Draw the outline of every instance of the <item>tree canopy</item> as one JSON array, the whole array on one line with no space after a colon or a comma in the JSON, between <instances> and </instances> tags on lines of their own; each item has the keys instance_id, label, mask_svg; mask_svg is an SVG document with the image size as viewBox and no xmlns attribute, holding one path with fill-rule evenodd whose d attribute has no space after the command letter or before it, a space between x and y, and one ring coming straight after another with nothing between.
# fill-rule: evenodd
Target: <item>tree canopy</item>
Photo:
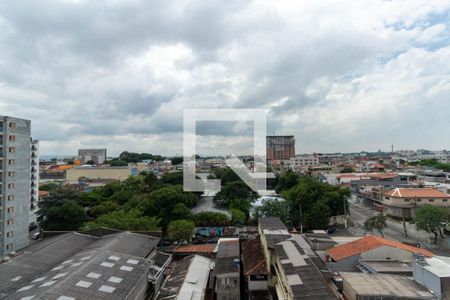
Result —
<instances>
[{"instance_id":1,"label":"tree canopy","mask_svg":"<svg viewBox=\"0 0 450 300\"><path fill-rule=\"evenodd\" d=\"M168 228L168 235L171 240L183 240L190 241L194 231L195 227L195 223L189 220L176 220L169 223Z\"/></svg>"},{"instance_id":2,"label":"tree canopy","mask_svg":"<svg viewBox=\"0 0 450 300\"><path fill-rule=\"evenodd\" d=\"M417 230L423 230L429 233L434 233L434 242L436 244L439 232L443 238L442 230L445 228L448 222L448 215L446 209L442 207L434 206L429 204L425 204L416 209L414 220Z\"/></svg>"},{"instance_id":3,"label":"tree canopy","mask_svg":"<svg viewBox=\"0 0 450 300\"><path fill-rule=\"evenodd\" d=\"M384 230L387 226L387 216L386 216L382 214L377 215L367 219L364 223L364 228L368 231L372 232L376 229L384 238Z\"/></svg>"}]
</instances>

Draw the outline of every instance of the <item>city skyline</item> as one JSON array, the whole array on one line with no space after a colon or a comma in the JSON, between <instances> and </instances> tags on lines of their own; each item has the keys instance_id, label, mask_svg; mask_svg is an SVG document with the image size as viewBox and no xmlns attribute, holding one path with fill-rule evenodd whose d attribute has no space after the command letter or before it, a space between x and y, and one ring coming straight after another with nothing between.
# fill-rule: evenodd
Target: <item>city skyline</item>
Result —
<instances>
[{"instance_id":1,"label":"city skyline","mask_svg":"<svg viewBox=\"0 0 450 300\"><path fill-rule=\"evenodd\" d=\"M296 135L297 149L302 152L326 152L389 149L392 142L398 149L449 149L450 122L445 112L450 110L448 100L450 64L449 4L441 1L412 1L408 3L381 1L313 3L277 2L169 2L63 1L46 6L37 1L30 1L23 5L16 1L5 1L0 4L0 27L2 31L0 51L0 110L2 114L33 120L33 136L40 140L43 154L71 154L73 149L99 147L108 148L112 156L124 150L161 153L167 155L182 153L182 108L264 108L268 110L267 132ZM218 149L237 146L244 153L249 145L245 135L238 136L243 127L239 124L211 134L207 129L203 146Z\"/></svg>"}]
</instances>

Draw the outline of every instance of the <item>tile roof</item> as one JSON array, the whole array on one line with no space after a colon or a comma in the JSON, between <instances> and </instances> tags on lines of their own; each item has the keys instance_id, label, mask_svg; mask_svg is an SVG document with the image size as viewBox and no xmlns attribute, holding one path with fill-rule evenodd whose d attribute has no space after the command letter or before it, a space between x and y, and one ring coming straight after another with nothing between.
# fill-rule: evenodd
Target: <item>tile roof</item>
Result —
<instances>
[{"instance_id":1,"label":"tile roof","mask_svg":"<svg viewBox=\"0 0 450 300\"><path fill-rule=\"evenodd\" d=\"M360 239L341 245L331 248L327 250L328 255L334 260L336 261L371 250L380 247L384 246L388 246L396 248L414 253L419 253L425 256L430 257L434 255L430 251L405 244L395 241L382 238L377 236L371 235L367 235Z\"/></svg>"},{"instance_id":2,"label":"tile roof","mask_svg":"<svg viewBox=\"0 0 450 300\"><path fill-rule=\"evenodd\" d=\"M397 189L390 190L385 192L384 195L393 197L408 198L450 198L450 195L444 193L436 189L432 188L395 188Z\"/></svg>"},{"instance_id":3,"label":"tile roof","mask_svg":"<svg viewBox=\"0 0 450 300\"><path fill-rule=\"evenodd\" d=\"M175 253L214 253L214 252L216 245L214 244L199 244L197 245L182 245L178 247L175 249Z\"/></svg>"},{"instance_id":4,"label":"tile roof","mask_svg":"<svg viewBox=\"0 0 450 300\"><path fill-rule=\"evenodd\" d=\"M242 247L242 253L244 273L245 276L252 275L264 275L268 274L266 260L263 248L261 242L259 238L252 240L243 241L241 245Z\"/></svg>"}]
</instances>

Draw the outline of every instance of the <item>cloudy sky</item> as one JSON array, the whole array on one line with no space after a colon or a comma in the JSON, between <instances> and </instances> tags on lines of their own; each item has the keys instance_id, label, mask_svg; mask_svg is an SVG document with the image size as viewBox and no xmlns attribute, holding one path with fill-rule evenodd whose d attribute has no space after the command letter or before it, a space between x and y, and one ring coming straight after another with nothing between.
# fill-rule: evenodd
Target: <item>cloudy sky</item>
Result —
<instances>
[{"instance_id":1,"label":"cloudy sky","mask_svg":"<svg viewBox=\"0 0 450 300\"><path fill-rule=\"evenodd\" d=\"M0 2L0 115L8 115L31 119L33 136L41 141L41 153L46 154L74 154L79 147L107 147L112 156L124 150L174 155L182 152L182 108L267 108L267 129L271 133L296 135L298 153L389 149L392 142L397 149L413 148L450 149L450 1L415 0L405 1L212 1L185 1L105 0L53 1L8 0ZM222 154L231 151L248 151L248 128L246 124L209 124L203 128L198 152Z\"/></svg>"}]
</instances>

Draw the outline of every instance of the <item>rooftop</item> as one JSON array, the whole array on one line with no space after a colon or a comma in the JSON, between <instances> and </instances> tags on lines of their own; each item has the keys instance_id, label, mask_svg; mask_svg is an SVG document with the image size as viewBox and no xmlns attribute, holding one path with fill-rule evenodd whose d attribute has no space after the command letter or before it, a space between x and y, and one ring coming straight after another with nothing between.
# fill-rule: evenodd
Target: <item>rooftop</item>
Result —
<instances>
[{"instance_id":1,"label":"rooftop","mask_svg":"<svg viewBox=\"0 0 450 300\"><path fill-rule=\"evenodd\" d=\"M221 242L219 245L215 261L215 268L214 272L216 275L234 273L239 272L239 240L229 241Z\"/></svg>"},{"instance_id":2,"label":"rooftop","mask_svg":"<svg viewBox=\"0 0 450 300\"><path fill-rule=\"evenodd\" d=\"M261 242L259 238L258 239L243 241L242 244L242 253L244 273L245 276L252 275L264 275L268 274L266 260L263 248Z\"/></svg>"},{"instance_id":3,"label":"rooftop","mask_svg":"<svg viewBox=\"0 0 450 300\"><path fill-rule=\"evenodd\" d=\"M192 300L198 300L203 299L210 272L211 259L197 255L186 257L174 263L173 264L170 274L166 278L162 286L157 295L156 299L160 300L165 299Z\"/></svg>"},{"instance_id":4,"label":"rooftop","mask_svg":"<svg viewBox=\"0 0 450 300\"><path fill-rule=\"evenodd\" d=\"M75 294L78 299L124 299L133 289L138 280L145 275L149 267L144 258L148 256L155 248L159 239L144 235L125 232L121 232L102 237L97 237L75 233L70 233L49 238L25 248L19 255L0 265L0 298L15 299L53 299L64 296L71 300Z\"/></svg>"},{"instance_id":5,"label":"rooftop","mask_svg":"<svg viewBox=\"0 0 450 300\"><path fill-rule=\"evenodd\" d=\"M348 243L331 248L327 250L328 255L334 260L337 261L355 255L375 249L379 247L386 246L392 247L407 251L414 253L419 253L425 256L430 257L434 255L430 251L405 244L395 241L382 238L377 236L371 235L367 235L364 237Z\"/></svg>"},{"instance_id":6,"label":"rooftop","mask_svg":"<svg viewBox=\"0 0 450 300\"><path fill-rule=\"evenodd\" d=\"M393 197L408 198L450 198L450 195L444 193L439 190L432 188L395 188L397 189L390 190L385 192L384 195Z\"/></svg>"},{"instance_id":7,"label":"rooftop","mask_svg":"<svg viewBox=\"0 0 450 300\"><path fill-rule=\"evenodd\" d=\"M182 245L178 247L175 249L175 253L214 253L216 246L215 244L200 244L196 245Z\"/></svg>"},{"instance_id":8,"label":"rooftop","mask_svg":"<svg viewBox=\"0 0 450 300\"><path fill-rule=\"evenodd\" d=\"M426 265L423 266L425 269L439 277L450 277L450 258L448 257L434 256L436 257L425 258Z\"/></svg>"},{"instance_id":9,"label":"rooftop","mask_svg":"<svg viewBox=\"0 0 450 300\"><path fill-rule=\"evenodd\" d=\"M399 299L397 298L406 299L436 299L431 293L411 279L405 276L398 275L376 274L371 274L347 272L341 272L340 274L344 282L344 295L346 285L348 284L358 296L370 296L375 298L380 297L389 297L389 299Z\"/></svg>"}]
</instances>

